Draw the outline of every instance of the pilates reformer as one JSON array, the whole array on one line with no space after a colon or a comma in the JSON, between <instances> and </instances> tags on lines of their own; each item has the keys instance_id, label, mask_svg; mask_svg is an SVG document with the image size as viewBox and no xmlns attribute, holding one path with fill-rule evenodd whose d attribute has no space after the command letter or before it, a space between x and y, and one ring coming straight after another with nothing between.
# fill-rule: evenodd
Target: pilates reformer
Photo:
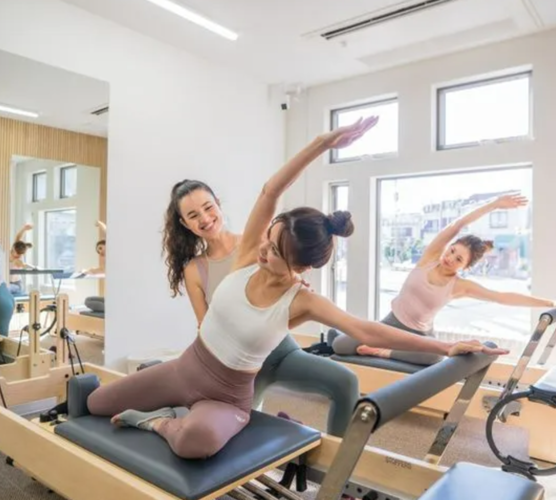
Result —
<instances>
[{"instance_id":1,"label":"pilates reformer","mask_svg":"<svg viewBox=\"0 0 556 500\"><path fill-rule=\"evenodd\" d=\"M453 500L462 498L459 487L463 482L467 488L477 480L502 483L494 491L505 496L473 494L475 500L536 500L542 498L542 488L532 481L497 470L464 464L448 470L438 463L468 405L494 358L479 353L449 359L366 396L356 407L351 424L343 440L329 436L294 422L253 411L251 423L215 456L207 460L188 461L176 457L165 442L154 434L134 429L118 429L112 426L108 418L87 416L85 397L100 383L107 383L125 375L86 363L76 370L67 366L54 367L45 377L10 383L0 379L0 387L8 406L56 396L67 413L47 411L40 421L30 422L0 406L0 450L10 457L10 463L21 468L47 487L72 500L119 500L123 498L169 500L179 498L190 500L211 500L226 493L236 500L246 500L255 497L272 500L281 495L290 500L301 500L298 495L289 490L293 467L298 491L304 490L306 478L322 483L318 500L336 500L342 492L369 500L387 497ZM416 460L366 446L369 435L380 426L464 378L461 391L424 460ZM283 481L277 482L265 475L268 470L286 467Z\"/></svg>"},{"instance_id":2,"label":"pilates reformer","mask_svg":"<svg viewBox=\"0 0 556 500\"><path fill-rule=\"evenodd\" d=\"M553 371L543 368L556 342L556 333L552 336L538 362L538 366L528 366L532 355L538 346L544 333L551 324L556 321L556 308L541 314L538 324L516 365L508 363L501 359L491 365L482 384L469 406L465 416L487 420L497 402L519 390L521 394L550 376ZM549 406L534 404L533 397L515 397L515 399L500 407L496 411L499 420L508 424L526 429L530 433L529 448L530 457L552 463L556 463L556 430L551 424L554 417ZM423 370L423 366L398 361L367 356L350 356L331 354L330 359L344 364L358 376L361 392L365 393L374 391ZM432 412L445 417L458 389L457 385L445 390L420 405L414 410ZM296 336L302 344L308 345L308 337ZM501 459L512 460L500 454ZM492 448L495 455L497 449Z\"/></svg>"}]
</instances>

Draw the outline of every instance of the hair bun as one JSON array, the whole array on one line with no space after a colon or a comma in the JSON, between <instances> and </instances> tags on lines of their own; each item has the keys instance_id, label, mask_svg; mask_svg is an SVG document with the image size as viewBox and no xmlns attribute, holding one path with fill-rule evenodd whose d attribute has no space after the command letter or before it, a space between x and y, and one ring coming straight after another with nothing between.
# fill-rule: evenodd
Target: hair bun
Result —
<instances>
[{"instance_id":1,"label":"hair bun","mask_svg":"<svg viewBox=\"0 0 556 500\"><path fill-rule=\"evenodd\" d=\"M492 251L494 248L494 241L492 240L483 240L483 242L482 242L486 252Z\"/></svg>"},{"instance_id":2,"label":"hair bun","mask_svg":"<svg viewBox=\"0 0 556 500\"><path fill-rule=\"evenodd\" d=\"M336 235L342 237L347 237L351 235L354 231L354 227L353 223L351 219L351 213L347 211L335 211L335 212L327 216L327 218L329 225L329 230L331 234Z\"/></svg>"}]
</instances>

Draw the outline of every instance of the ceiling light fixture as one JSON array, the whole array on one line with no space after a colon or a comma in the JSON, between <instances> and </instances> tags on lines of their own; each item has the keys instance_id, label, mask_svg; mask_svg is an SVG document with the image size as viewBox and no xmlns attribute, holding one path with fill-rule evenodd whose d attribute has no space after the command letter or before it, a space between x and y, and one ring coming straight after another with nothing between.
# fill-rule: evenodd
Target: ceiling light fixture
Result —
<instances>
[{"instance_id":1,"label":"ceiling light fixture","mask_svg":"<svg viewBox=\"0 0 556 500\"><path fill-rule=\"evenodd\" d=\"M227 39L234 41L238 39L238 34L188 9L169 0L146 0L152 3L187 20L215 33Z\"/></svg>"},{"instance_id":2,"label":"ceiling light fixture","mask_svg":"<svg viewBox=\"0 0 556 500\"><path fill-rule=\"evenodd\" d=\"M23 116L33 118L38 118L40 114L33 112L27 111L0 104L0 112L2 112Z\"/></svg>"}]
</instances>

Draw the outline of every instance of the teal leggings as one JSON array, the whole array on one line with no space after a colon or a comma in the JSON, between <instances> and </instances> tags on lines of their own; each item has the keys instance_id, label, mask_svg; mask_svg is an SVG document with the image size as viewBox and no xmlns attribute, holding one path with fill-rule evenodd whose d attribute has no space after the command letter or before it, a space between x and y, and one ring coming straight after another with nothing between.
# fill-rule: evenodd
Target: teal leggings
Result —
<instances>
[{"instance_id":1,"label":"teal leggings","mask_svg":"<svg viewBox=\"0 0 556 500\"><path fill-rule=\"evenodd\" d=\"M327 433L339 437L343 436L349 423L356 404L360 396L358 378L352 371L338 362L304 352L289 334L270 355L265 361L255 380L255 393L253 407L257 408L262 401L264 392L271 384L276 384L298 392L314 393L327 397L330 403L328 416Z\"/></svg>"},{"instance_id":2,"label":"teal leggings","mask_svg":"<svg viewBox=\"0 0 556 500\"><path fill-rule=\"evenodd\" d=\"M10 292L5 282L0 285L0 335L7 337L9 332L9 326L13 313L15 304L14 302L14 298Z\"/></svg>"}]
</instances>

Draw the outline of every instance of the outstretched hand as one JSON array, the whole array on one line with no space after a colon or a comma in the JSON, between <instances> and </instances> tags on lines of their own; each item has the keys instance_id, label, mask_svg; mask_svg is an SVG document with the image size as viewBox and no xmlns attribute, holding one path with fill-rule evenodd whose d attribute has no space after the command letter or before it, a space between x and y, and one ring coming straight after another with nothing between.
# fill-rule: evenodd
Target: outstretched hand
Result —
<instances>
[{"instance_id":1,"label":"outstretched hand","mask_svg":"<svg viewBox=\"0 0 556 500\"><path fill-rule=\"evenodd\" d=\"M501 348L491 348L484 345L478 340L468 340L455 343L450 349L447 356L451 357L464 354L476 352L482 352L488 355L504 355L509 354L509 350Z\"/></svg>"},{"instance_id":2,"label":"outstretched hand","mask_svg":"<svg viewBox=\"0 0 556 500\"><path fill-rule=\"evenodd\" d=\"M379 116L371 116L365 119L361 118L353 124L348 126L340 127L332 131L322 135L320 137L326 147L330 149L332 148L339 149L347 147L354 143L364 135L377 124L379 120Z\"/></svg>"},{"instance_id":3,"label":"outstretched hand","mask_svg":"<svg viewBox=\"0 0 556 500\"><path fill-rule=\"evenodd\" d=\"M501 209L511 209L516 208L527 205L528 199L524 196L519 193L504 195L499 197L495 200L495 204L496 208Z\"/></svg>"}]
</instances>

